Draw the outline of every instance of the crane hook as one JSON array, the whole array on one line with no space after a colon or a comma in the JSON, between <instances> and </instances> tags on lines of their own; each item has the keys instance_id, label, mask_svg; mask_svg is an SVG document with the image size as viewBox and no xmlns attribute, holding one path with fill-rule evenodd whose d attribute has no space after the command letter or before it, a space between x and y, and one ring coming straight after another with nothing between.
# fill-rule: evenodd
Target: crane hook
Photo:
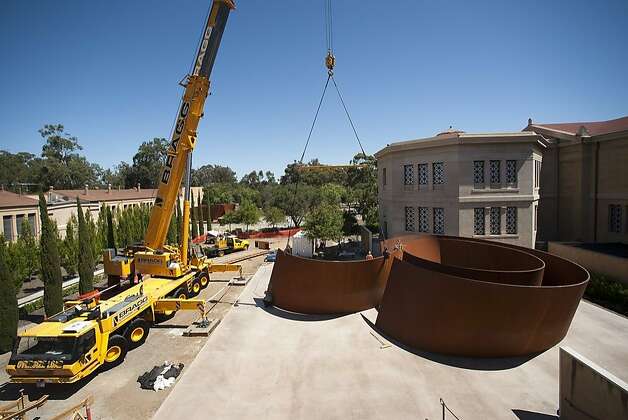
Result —
<instances>
[{"instance_id":1,"label":"crane hook","mask_svg":"<svg viewBox=\"0 0 628 420\"><path fill-rule=\"evenodd\" d=\"M325 59L325 64L328 69L328 72L329 76L333 76L333 70L336 63L336 59L331 50L328 50L327 55Z\"/></svg>"}]
</instances>

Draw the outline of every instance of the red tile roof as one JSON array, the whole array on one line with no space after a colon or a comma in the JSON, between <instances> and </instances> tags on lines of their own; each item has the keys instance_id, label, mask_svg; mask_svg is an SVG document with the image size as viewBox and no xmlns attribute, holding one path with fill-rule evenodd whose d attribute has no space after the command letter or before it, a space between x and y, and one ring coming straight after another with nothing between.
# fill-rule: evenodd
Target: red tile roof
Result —
<instances>
[{"instance_id":1,"label":"red tile roof","mask_svg":"<svg viewBox=\"0 0 628 420\"><path fill-rule=\"evenodd\" d=\"M38 206L38 200L33 199L25 196L13 193L8 191L0 190L0 208L17 207L31 207Z\"/></svg>"},{"instance_id":2,"label":"red tile roof","mask_svg":"<svg viewBox=\"0 0 628 420\"><path fill-rule=\"evenodd\" d=\"M85 189L69 190L54 190L53 192L59 195L74 199L78 196L81 200L94 201L115 201L126 200L149 199L156 197L157 189L140 189L139 191L133 187L132 189L112 189L109 191L106 189L89 189L85 195Z\"/></svg>"},{"instance_id":3,"label":"red tile roof","mask_svg":"<svg viewBox=\"0 0 628 420\"><path fill-rule=\"evenodd\" d=\"M590 136L594 136L618 132L624 131L628 131L628 116L620 118L606 121L592 122L555 123L546 124L544 123L533 123L531 126L566 132L576 135L583 125Z\"/></svg>"}]
</instances>

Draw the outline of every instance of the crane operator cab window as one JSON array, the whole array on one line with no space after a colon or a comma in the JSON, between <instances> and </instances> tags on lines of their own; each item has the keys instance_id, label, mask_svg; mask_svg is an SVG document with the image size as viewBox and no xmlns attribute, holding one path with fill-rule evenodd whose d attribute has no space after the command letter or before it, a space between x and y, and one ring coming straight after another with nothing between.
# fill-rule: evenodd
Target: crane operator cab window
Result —
<instances>
[{"instance_id":1,"label":"crane operator cab window","mask_svg":"<svg viewBox=\"0 0 628 420\"><path fill-rule=\"evenodd\" d=\"M78 337L52 337L28 336L18 337L12 353L10 363L13 364L20 361L57 361L66 364L70 364L76 361L95 346L96 342L95 331L92 329Z\"/></svg>"}]
</instances>

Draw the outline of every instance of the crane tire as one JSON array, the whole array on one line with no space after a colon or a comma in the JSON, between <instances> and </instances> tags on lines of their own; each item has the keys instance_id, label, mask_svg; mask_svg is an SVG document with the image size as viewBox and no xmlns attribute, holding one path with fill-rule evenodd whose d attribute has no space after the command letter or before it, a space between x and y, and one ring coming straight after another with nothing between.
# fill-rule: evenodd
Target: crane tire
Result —
<instances>
[{"instance_id":1,"label":"crane tire","mask_svg":"<svg viewBox=\"0 0 628 420\"><path fill-rule=\"evenodd\" d=\"M199 278L196 278L191 281L190 287L189 294L190 297L194 297L198 295L202 289L201 283Z\"/></svg>"},{"instance_id":2,"label":"crane tire","mask_svg":"<svg viewBox=\"0 0 628 420\"><path fill-rule=\"evenodd\" d=\"M199 280L202 289L205 289L209 284L209 276L207 273L203 272L198 276L198 282Z\"/></svg>"},{"instance_id":3,"label":"crane tire","mask_svg":"<svg viewBox=\"0 0 628 420\"><path fill-rule=\"evenodd\" d=\"M116 366L123 362L124 359L128 350L128 343L126 339L121 335L116 334L109 337L107 351L105 355L104 363L107 368L111 368Z\"/></svg>"},{"instance_id":4,"label":"crane tire","mask_svg":"<svg viewBox=\"0 0 628 420\"><path fill-rule=\"evenodd\" d=\"M137 318L130 322L126 329L125 333L125 337L130 348L134 348L138 347L144 343L148 335L150 328L149 322L142 318Z\"/></svg>"},{"instance_id":5,"label":"crane tire","mask_svg":"<svg viewBox=\"0 0 628 420\"><path fill-rule=\"evenodd\" d=\"M173 297L179 299L187 299L188 297L188 293L187 288L181 287L180 287L173 293Z\"/></svg>"}]
</instances>

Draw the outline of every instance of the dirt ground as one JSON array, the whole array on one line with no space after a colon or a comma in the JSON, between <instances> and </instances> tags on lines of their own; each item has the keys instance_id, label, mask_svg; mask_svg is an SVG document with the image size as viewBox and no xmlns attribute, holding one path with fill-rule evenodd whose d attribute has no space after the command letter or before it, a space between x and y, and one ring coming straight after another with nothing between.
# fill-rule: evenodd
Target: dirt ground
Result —
<instances>
[{"instance_id":1,"label":"dirt ground","mask_svg":"<svg viewBox=\"0 0 628 420\"><path fill-rule=\"evenodd\" d=\"M79 403L88 396L94 397L91 411L93 419L143 419L152 417L172 388L156 392L142 389L137 381L138 376L165 361L182 363L187 367L195 357L206 341L208 337L183 337L182 333L199 315L194 311L181 311L173 319L152 327L144 345L128 352L124 362L115 368L92 375L79 383L67 385L48 385L42 390L30 385L8 383L8 376L4 370L9 358L9 353L0 355L0 406L6 401L12 401L19 397L19 390L23 389L31 402L45 394L49 394L49 401L41 408L33 412L28 418L50 418ZM211 309L209 317L220 320L229 312L234 302L243 290L244 286L229 286L224 295L220 293L208 304ZM228 281L234 277L234 273L214 273L210 285L199 294L198 298L208 299L226 287ZM260 256L240 262L245 277L250 278L264 262L264 257ZM217 262L224 262L260 251L253 249L213 260ZM206 389L201 392L212 392Z\"/></svg>"}]
</instances>

